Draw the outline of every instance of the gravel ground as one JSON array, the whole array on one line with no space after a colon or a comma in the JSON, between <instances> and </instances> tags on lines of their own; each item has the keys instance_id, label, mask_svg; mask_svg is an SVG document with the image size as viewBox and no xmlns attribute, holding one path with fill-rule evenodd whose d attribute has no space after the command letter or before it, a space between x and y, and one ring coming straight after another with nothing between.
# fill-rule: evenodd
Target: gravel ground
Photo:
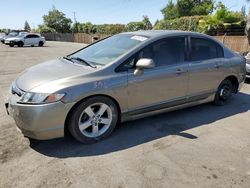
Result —
<instances>
[{"instance_id":1,"label":"gravel ground","mask_svg":"<svg viewBox=\"0 0 250 188\"><path fill-rule=\"evenodd\" d=\"M3 102L11 82L26 68L44 61L62 56L81 48L82 44L58 42L48 42L45 47L35 47L13 48L0 44L0 131L0 188L15 187L98 187L106 188L115 187L120 188L127 187L131 188L146 187L199 187L250 187L250 84L246 83L241 92L232 99L231 103L223 107L218 107L208 104L177 111L156 116L122 124L109 138L96 144L86 145L80 144L69 137L47 141L30 141L17 131L14 122L6 113Z\"/></svg>"}]
</instances>

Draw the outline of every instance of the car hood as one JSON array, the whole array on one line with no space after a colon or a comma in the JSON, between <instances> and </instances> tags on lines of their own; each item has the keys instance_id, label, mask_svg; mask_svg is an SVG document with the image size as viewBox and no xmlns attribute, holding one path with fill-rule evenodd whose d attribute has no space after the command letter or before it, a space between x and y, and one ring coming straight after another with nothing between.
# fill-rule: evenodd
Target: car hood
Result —
<instances>
[{"instance_id":1,"label":"car hood","mask_svg":"<svg viewBox=\"0 0 250 188\"><path fill-rule=\"evenodd\" d=\"M21 38L17 37L8 37L4 39L11 41L9 40L19 40Z\"/></svg>"},{"instance_id":2,"label":"car hood","mask_svg":"<svg viewBox=\"0 0 250 188\"><path fill-rule=\"evenodd\" d=\"M40 64L34 66L26 70L16 79L16 83L19 88L24 91L28 91L43 84L44 84L57 80L61 79L65 79L81 75L82 76L83 76L92 72L96 70L92 68L84 65L74 64L66 60L61 59L57 59Z\"/></svg>"}]
</instances>

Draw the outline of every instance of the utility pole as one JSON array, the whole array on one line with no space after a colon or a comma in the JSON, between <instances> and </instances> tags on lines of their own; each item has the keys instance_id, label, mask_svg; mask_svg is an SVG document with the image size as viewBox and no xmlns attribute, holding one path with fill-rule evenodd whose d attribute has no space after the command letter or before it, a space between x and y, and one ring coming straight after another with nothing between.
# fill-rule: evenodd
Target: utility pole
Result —
<instances>
[{"instance_id":1,"label":"utility pole","mask_svg":"<svg viewBox=\"0 0 250 188\"><path fill-rule=\"evenodd\" d=\"M76 12L75 11L73 12L74 18L74 24L75 26L74 25L75 28L74 27L72 31L74 34L74 30L76 27L77 32L78 30L78 26L76 16Z\"/></svg>"},{"instance_id":2,"label":"utility pole","mask_svg":"<svg viewBox=\"0 0 250 188\"><path fill-rule=\"evenodd\" d=\"M77 22L76 17L76 12L75 11L73 12L75 24Z\"/></svg>"}]
</instances>

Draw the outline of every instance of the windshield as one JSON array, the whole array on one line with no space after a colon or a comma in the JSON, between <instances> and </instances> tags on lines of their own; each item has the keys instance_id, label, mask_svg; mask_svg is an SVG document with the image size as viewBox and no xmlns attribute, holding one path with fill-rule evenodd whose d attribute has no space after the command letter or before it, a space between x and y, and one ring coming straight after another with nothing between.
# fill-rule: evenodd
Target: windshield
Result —
<instances>
[{"instance_id":1,"label":"windshield","mask_svg":"<svg viewBox=\"0 0 250 188\"><path fill-rule=\"evenodd\" d=\"M20 38L25 36L26 35L28 34L26 33L18 33L20 34L16 37L20 37Z\"/></svg>"},{"instance_id":2,"label":"windshield","mask_svg":"<svg viewBox=\"0 0 250 188\"><path fill-rule=\"evenodd\" d=\"M18 33L16 32L12 32L8 34L8 37L14 37L18 35Z\"/></svg>"},{"instance_id":3,"label":"windshield","mask_svg":"<svg viewBox=\"0 0 250 188\"><path fill-rule=\"evenodd\" d=\"M93 64L100 65L105 65L115 60L130 50L144 41L148 39L147 38L143 36L134 35L130 34L119 34L121 35L116 35L101 41L77 52L70 57L76 58L80 58L84 60Z\"/></svg>"}]
</instances>

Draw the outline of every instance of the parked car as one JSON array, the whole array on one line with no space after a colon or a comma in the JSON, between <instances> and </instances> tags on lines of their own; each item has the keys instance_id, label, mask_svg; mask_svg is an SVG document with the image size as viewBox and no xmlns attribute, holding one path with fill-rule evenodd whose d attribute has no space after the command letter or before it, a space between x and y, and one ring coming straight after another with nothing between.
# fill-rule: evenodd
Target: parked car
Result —
<instances>
[{"instance_id":1,"label":"parked car","mask_svg":"<svg viewBox=\"0 0 250 188\"><path fill-rule=\"evenodd\" d=\"M249 53L245 56L246 60L246 78L249 79L250 79L250 53Z\"/></svg>"},{"instance_id":2,"label":"parked car","mask_svg":"<svg viewBox=\"0 0 250 188\"><path fill-rule=\"evenodd\" d=\"M3 43L2 41L5 39L6 35L5 33L0 33L0 41Z\"/></svg>"},{"instance_id":3,"label":"parked car","mask_svg":"<svg viewBox=\"0 0 250 188\"><path fill-rule=\"evenodd\" d=\"M14 36L9 35L11 36L8 35L4 40L4 44L6 45L10 45L10 41L14 40L14 39L22 37L24 35L28 34L28 32L15 32L17 33L12 35ZM14 31L13 33L15 33Z\"/></svg>"},{"instance_id":4,"label":"parked car","mask_svg":"<svg viewBox=\"0 0 250 188\"><path fill-rule=\"evenodd\" d=\"M30 68L17 78L12 84L10 97L6 106L7 110L15 120L18 127L25 136L41 140L62 137L67 129L79 142L88 143L97 141L106 137L111 134L118 122L122 122L164 112L209 102L213 102L217 105L224 105L229 102L233 93L237 93L245 80L246 66L245 58L233 52L210 36L198 33L178 31L139 31L119 34L90 45L76 52L65 57L43 63Z\"/></svg>"},{"instance_id":5,"label":"parked car","mask_svg":"<svg viewBox=\"0 0 250 188\"><path fill-rule=\"evenodd\" d=\"M39 34L25 33L23 33L15 37L6 39L5 42L5 44L9 44L10 47L14 47L16 44L18 47L29 46L43 46L45 43L45 38L40 36Z\"/></svg>"},{"instance_id":6,"label":"parked car","mask_svg":"<svg viewBox=\"0 0 250 188\"><path fill-rule=\"evenodd\" d=\"M5 39L6 39L10 38L15 37L23 33L29 33L27 31L23 30L13 30L9 32L9 34L8 32L6 36L1 38L1 41L4 45L5 43ZM7 43L6 45L8 45Z\"/></svg>"},{"instance_id":7,"label":"parked car","mask_svg":"<svg viewBox=\"0 0 250 188\"><path fill-rule=\"evenodd\" d=\"M5 40L12 37L15 37L20 33L16 32L11 32L5 36L1 38L1 42L4 44L5 44Z\"/></svg>"}]
</instances>

